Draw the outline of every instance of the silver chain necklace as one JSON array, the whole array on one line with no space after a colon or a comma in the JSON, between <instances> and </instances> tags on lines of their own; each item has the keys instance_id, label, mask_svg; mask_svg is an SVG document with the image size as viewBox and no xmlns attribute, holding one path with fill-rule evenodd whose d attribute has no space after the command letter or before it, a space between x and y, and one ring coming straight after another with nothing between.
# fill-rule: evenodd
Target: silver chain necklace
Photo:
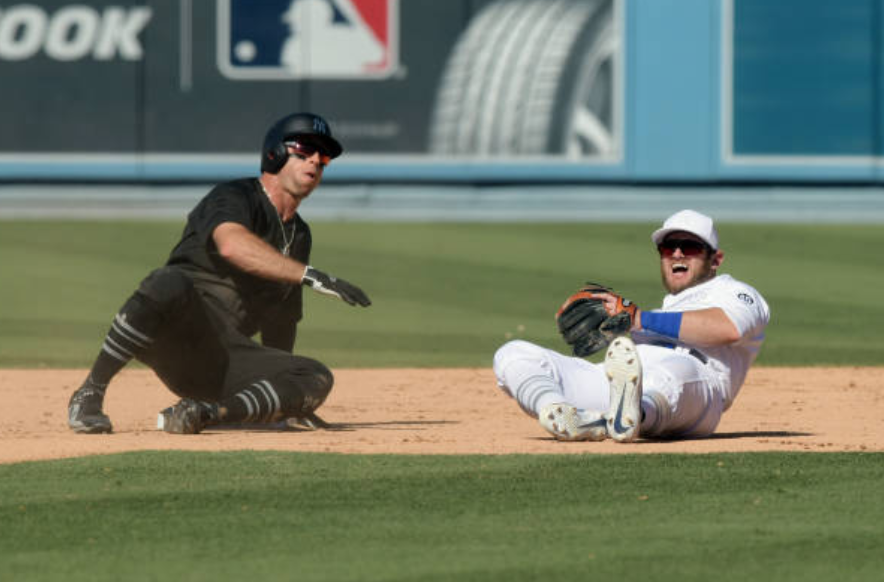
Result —
<instances>
[{"instance_id":1,"label":"silver chain necklace","mask_svg":"<svg viewBox=\"0 0 884 582\"><path fill-rule=\"evenodd\" d=\"M286 229L279 213L273 204L269 194L261 182L258 180L262 190L267 197L273 207L273 213L276 217L282 232L284 245L280 248L280 252L285 256L289 256L290 247L294 241L296 226L293 220L291 231L291 236L290 238L286 236Z\"/></svg>"}]
</instances>

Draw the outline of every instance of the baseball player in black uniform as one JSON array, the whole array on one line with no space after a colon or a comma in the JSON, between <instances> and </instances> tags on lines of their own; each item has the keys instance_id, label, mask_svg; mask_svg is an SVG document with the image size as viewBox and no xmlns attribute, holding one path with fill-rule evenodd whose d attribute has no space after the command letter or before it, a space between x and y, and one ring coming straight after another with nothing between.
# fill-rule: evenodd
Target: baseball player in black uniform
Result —
<instances>
[{"instance_id":1,"label":"baseball player in black uniform","mask_svg":"<svg viewBox=\"0 0 884 582\"><path fill-rule=\"evenodd\" d=\"M292 354L298 323L303 316L302 295L303 285L352 305L369 306L371 301L359 287L310 267L311 232L296 210L319 184L325 167L343 151L324 118L310 113L298 113L282 118L268 130L263 146L260 177L235 180L217 185L192 209L180 240L165 265L149 274L117 313L90 373L69 402L69 427L77 433L110 433L113 425L102 409L106 389L113 376L134 358L148 365L181 401L160 413L158 426L170 433L194 434L211 425L250 422L274 422L288 417L311 429L322 422L313 412L324 402L334 383L331 371L319 361ZM260 333L261 344L251 338Z\"/></svg>"}]
</instances>

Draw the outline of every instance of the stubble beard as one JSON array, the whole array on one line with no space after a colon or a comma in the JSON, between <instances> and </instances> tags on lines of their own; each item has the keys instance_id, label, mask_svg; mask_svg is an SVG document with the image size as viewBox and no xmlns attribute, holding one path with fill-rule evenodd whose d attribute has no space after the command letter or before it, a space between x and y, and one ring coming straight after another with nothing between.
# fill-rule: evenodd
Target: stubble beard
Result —
<instances>
[{"instance_id":1,"label":"stubble beard","mask_svg":"<svg viewBox=\"0 0 884 582\"><path fill-rule=\"evenodd\" d=\"M685 290L705 282L711 279L716 275L712 265L713 259L711 256L704 260L697 272L682 284L675 285L671 284L667 276L666 268L661 262L661 277L664 288L671 294L675 295Z\"/></svg>"}]
</instances>

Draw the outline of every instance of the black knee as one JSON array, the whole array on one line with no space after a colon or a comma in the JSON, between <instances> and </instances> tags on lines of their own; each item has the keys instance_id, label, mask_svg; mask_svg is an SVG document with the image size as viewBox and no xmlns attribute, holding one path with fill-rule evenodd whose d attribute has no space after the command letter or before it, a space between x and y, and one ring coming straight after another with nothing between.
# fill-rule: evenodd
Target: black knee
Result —
<instances>
[{"instance_id":1,"label":"black knee","mask_svg":"<svg viewBox=\"0 0 884 582\"><path fill-rule=\"evenodd\" d=\"M323 364L319 362L314 362L314 367L311 373L318 388L321 391L327 396L330 392L334 384L334 376L331 370Z\"/></svg>"},{"instance_id":2,"label":"black knee","mask_svg":"<svg viewBox=\"0 0 884 582\"><path fill-rule=\"evenodd\" d=\"M327 398L334 384L334 377L332 372L323 364L317 361L299 357L299 362L295 365L281 373L277 381L279 385L284 387L285 395L281 398L284 412L295 416L312 412L319 408Z\"/></svg>"},{"instance_id":3,"label":"black knee","mask_svg":"<svg viewBox=\"0 0 884 582\"><path fill-rule=\"evenodd\" d=\"M319 362L315 361L311 361L311 365L306 370L298 372L299 384L303 385L304 401L302 407L303 412L311 412L317 409L326 399L331 391L334 384L334 377L332 372L326 366Z\"/></svg>"}]
</instances>

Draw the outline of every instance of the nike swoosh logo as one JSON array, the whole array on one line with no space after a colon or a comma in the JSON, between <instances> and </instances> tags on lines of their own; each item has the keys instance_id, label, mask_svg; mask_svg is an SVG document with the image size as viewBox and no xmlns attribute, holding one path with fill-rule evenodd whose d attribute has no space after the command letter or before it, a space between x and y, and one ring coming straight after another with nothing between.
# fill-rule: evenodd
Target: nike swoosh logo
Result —
<instances>
[{"instance_id":1,"label":"nike swoosh logo","mask_svg":"<svg viewBox=\"0 0 884 582\"><path fill-rule=\"evenodd\" d=\"M605 426L607 421L604 417L595 420L589 423L579 425L578 428L601 427Z\"/></svg>"},{"instance_id":2,"label":"nike swoosh logo","mask_svg":"<svg viewBox=\"0 0 884 582\"><path fill-rule=\"evenodd\" d=\"M625 391L621 396L618 406L617 412L614 419L614 428L615 432L620 433L624 432L628 429L633 427L625 427L622 423L622 415L624 406L625 396Z\"/></svg>"}]
</instances>

